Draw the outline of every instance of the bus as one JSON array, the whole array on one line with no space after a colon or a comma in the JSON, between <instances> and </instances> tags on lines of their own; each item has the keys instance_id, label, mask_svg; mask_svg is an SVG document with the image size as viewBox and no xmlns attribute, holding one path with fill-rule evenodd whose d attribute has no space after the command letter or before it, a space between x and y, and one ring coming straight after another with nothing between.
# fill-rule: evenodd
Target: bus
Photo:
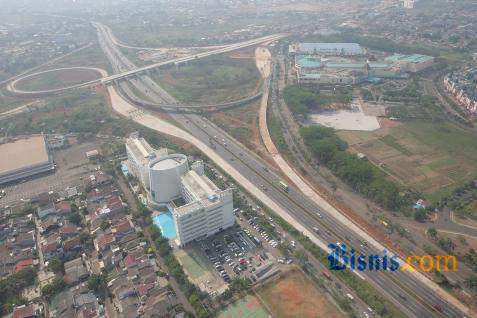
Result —
<instances>
[{"instance_id":1,"label":"bus","mask_svg":"<svg viewBox=\"0 0 477 318\"><path fill-rule=\"evenodd\" d=\"M285 182L281 181L279 181L279 186L286 192L290 191L289 190L289 187L288 186Z\"/></svg>"}]
</instances>

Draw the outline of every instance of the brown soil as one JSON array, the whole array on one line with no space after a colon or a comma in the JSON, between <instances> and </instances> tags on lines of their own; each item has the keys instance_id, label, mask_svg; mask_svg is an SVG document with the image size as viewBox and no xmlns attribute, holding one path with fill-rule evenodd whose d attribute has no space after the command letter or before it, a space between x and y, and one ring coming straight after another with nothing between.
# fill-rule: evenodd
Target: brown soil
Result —
<instances>
[{"instance_id":1,"label":"brown soil","mask_svg":"<svg viewBox=\"0 0 477 318\"><path fill-rule=\"evenodd\" d=\"M315 287L307 277L297 270L286 273L283 277L276 281L270 283L258 292L271 310L273 310L276 316L282 318L316 318L320 317L337 318L342 318L343 314Z\"/></svg>"}]
</instances>

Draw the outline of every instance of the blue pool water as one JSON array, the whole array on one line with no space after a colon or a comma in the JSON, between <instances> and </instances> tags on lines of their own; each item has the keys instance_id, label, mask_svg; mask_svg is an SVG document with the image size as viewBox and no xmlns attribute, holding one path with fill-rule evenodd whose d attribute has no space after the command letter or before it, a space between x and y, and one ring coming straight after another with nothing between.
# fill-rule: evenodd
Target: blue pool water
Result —
<instances>
[{"instance_id":1,"label":"blue pool water","mask_svg":"<svg viewBox=\"0 0 477 318\"><path fill-rule=\"evenodd\" d=\"M124 176L128 176L129 172L128 168L123 162L121 165L121 169L124 175Z\"/></svg>"},{"instance_id":2,"label":"blue pool water","mask_svg":"<svg viewBox=\"0 0 477 318\"><path fill-rule=\"evenodd\" d=\"M172 214L169 210L168 212L164 213L161 214L153 217L153 223L160 229L163 236L169 239L172 239L176 237L176 232L175 225Z\"/></svg>"}]
</instances>

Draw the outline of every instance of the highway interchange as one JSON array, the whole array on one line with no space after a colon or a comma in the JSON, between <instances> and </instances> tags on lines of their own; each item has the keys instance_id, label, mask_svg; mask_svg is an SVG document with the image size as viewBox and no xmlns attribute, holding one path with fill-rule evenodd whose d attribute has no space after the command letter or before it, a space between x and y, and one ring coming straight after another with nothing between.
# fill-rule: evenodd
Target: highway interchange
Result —
<instances>
[{"instance_id":1,"label":"highway interchange","mask_svg":"<svg viewBox=\"0 0 477 318\"><path fill-rule=\"evenodd\" d=\"M298 190L292 187L288 193L284 192L278 185L280 178L268 164L253 154L218 127L206 119L198 115L192 114L170 113L170 116L192 135L206 143L211 144L217 154L229 163L254 184L259 186L266 191L267 196L285 209L302 225L311 230L315 227L319 229L319 238L325 242L343 242L366 255L383 253L370 247L364 250L360 245L363 239L357 233L351 232L333 217L307 198ZM388 298L392 300L408 317L464 317L461 311L440 297L432 290L410 275L400 271L393 273L363 272L361 274ZM152 100L158 103L179 103L147 76L142 75L132 81L133 85ZM135 69L135 65L129 61L114 45L110 38L99 29L100 42L116 71L124 71L128 69ZM132 93L124 82L119 82L124 92Z\"/></svg>"},{"instance_id":2,"label":"highway interchange","mask_svg":"<svg viewBox=\"0 0 477 318\"><path fill-rule=\"evenodd\" d=\"M281 178L270 165L235 140L224 131L205 118L196 114L187 114L176 112L168 113L180 126L194 137L211 146L216 154L232 166L244 177L257 186L274 202L286 211L295 221L308 230L319 240L325 244L341 242L365 255L375 254L381 255L383 251L376 248L371 244L367 247L361 245L364 239L359 233L352 231L334 216L311 200L300 191L292 186L288 192L283 191L278 184ZM154 103L180 106L180 103L159 86L148 76L146 72L159 66L193 60L215 54L219 54L273 40L281 39L284 35L275 35L253 40L198 54L194 56L155 64L143 68L139 68L127 59L116 46L108 29L95 22L101 47L110 62L116 74L106 77L101 80L103 84L114 82L123 96L130 101L138 99L130 85ZM358 275L370 283L383 295L397 306L406 316L419 318L424 317L465 317L462 310L437 293L431 284L425 284L414 275L400 271L395 272L365 271ZM140 116L141 110L136 114ZM315 228L319 229L313 233Z\"/></svg>"}]
</instances>

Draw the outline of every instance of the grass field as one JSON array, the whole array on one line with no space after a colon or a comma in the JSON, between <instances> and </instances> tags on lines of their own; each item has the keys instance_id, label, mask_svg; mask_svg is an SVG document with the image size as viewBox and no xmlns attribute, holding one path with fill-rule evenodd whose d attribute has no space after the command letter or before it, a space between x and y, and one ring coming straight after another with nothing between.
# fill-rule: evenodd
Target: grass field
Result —
<instances>
[{"instance_id":1,"label":"grass field","mask_svg":"<svg viewBox=\"0 0 477 318\"><path fill-rule=\"evenodd\" d=\"M253 60L244 58L238 59L225 56L215 56L205 59L191 62L178 68L172 68L154 73L152 76L161 86L182 102L191 103L217 103L234 100L251 95L255 92L259 82L259 73Z\"/></svg>"},{"instance_id":2,"label":"grass field","mask_svg":"<svg viewBox=\"0 0 477 318\"><path fill-rule=\"evenodd\" d=\"M189 249L188 251L180 250L175 253L175 255L184 268L186 272L190 277L191 279L196 280L204 276L208 271L207 267L199 257L193 251Z\"/></svg>"},{"instance_id":3,"label":"grass field","mask_svg":"<svg viewBox=\"0 0 477 318\"><path fill-rule=\"evenodd\" d=\"M258 129L258 114L260 103L259 99L251 103L233 108L224 111L211 113L210 115L210 119L238 140L249 148L256 148L261 146L261 141Z\"/></svg>"},{"instance_id":4,"label":"grass field","mask_svg":"<svg viewBox=\"0 0 477 318\"><path fill-rule=\"evenodd\" d=\"M297 270L293 270L285 274L279 280L270 282L257 291L261 298L273 312L274 317L285 318L313 318L317 317L338 318L345 317L313 284L304 274Z\"/></svg>"},{"instance_id":5,"label":"grass field","mask_svg":"<svg viewBox=\"0 0 477 318\"><path fill-rule=\"evenodd\" d=\"M412 121L383 128L373 132L339 132L340 136L350 144L352 151L365 153L371 161L377 164L383 164L383 169L395 178L419 191L423 192L426 198L432 201L436 200L447 194L456 187L469 180L477 175L477 139L448 123L437 123Z\"/></svg>"},{"instance_id":6,"label":"grass field","mask_svg":"<svg viewBox=\"0 0 477 318\"><path fill-rule=\"evenodd\" d=\"M223 311L217 316L220 318L266 318L270 316L265 309L260 303L257 297L249 295L237 301L230 305Z\"/></svg>"},{"instance_id":7,"label":"grass field","mask_svg":"<svg viewBox=\"0 0 477 318\"><path fill-rule=\"evenodd\" d=\"M66 87L100 78L100 74L96 72L91 70L81 69L75 69L73 70L61 70L40 74L30 77L18 82L17 88L25 90L45 90L61 88Z\"/></svg>"},{"instance_id":8,"label":"grass field","mask_svg":"<svg viewBox=\"0 0 477 318\"><path fill-rule=\"evenodd\" d=\"M71 55L65 57L51 65L44 66L38 70L41 71L57 68L78 66L91 67L95 67L104 69L111 73L111 68L110 64L105 56L96 40L92 45L86 48Z\"/></svg>"}]
</instances>

